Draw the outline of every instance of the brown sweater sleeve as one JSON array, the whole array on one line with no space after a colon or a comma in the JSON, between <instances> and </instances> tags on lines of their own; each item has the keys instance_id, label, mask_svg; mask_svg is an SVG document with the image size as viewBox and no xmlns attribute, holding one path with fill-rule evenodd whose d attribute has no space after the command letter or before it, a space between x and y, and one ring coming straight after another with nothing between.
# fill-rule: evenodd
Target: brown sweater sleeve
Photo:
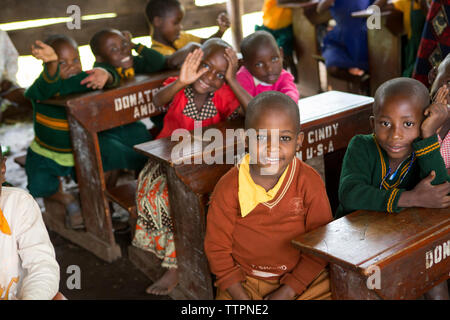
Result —
<instances>
[{"instance_id":1,"label":"brown sweater sleeve","mask_svg":"<svg viewBox=\"0 0 450 320\"><path fill-rule=\"evenodd\" d=\"M305 189L304 196L304 201L306 211L305 226L305 232L308 232L318 227L326 224L332 220L332 213L324 184L319 175L310 168L308 174L304 174L302 178L302 182ZM308 286L319 274L327 264L327 262L314 256L302 253L297 264L291 272L286 274L280 279L280 283L288 285L298 294L301 294ZM305 173L306 170L302 168Z\"/></svg>"},{"instance_id":2,"label":"brown sweater sleeve","mask_svg":"<svg viewBox=\"0 0 450 320\"><path fill-rule=\"evenodd\" d=\"M206 232L204 244L205 251L211 271L216 275L217 279L216 284L221 290L225 290L233 284L245 280L245 274L239 266L235 262L232 256L233 232L237 217L240 212L237 194L238 174L237 168L232 168L229 172L220 179L216 186L212 195L207 217Z\"/></svg>"}]
</instances>

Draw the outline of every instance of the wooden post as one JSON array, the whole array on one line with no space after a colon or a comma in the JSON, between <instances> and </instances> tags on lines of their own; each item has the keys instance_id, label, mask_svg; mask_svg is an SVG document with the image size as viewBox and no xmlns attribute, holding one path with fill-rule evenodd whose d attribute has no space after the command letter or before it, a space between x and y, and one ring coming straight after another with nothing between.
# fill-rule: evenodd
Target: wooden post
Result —
<instances>
[{"instance_id":1,"label":"wooden post","mask_svg":"<svg viewBox=\"0 0 450 320\"><path fill-rule=\"evenodd\" d=\"M238 52L240 47L240 43L243 39L242 24L242 16L244 11L243 8L243 2L239 0L228 0L227 5L227 11L230 18L233 42L233 46Z\"/></svg>"}]
</instances>

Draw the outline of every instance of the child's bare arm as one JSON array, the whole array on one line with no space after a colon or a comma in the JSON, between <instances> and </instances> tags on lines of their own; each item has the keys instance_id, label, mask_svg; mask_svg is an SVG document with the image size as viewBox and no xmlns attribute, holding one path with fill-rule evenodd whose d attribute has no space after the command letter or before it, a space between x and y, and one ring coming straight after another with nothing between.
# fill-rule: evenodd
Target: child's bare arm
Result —
<instances>
[{"instance_id":1,"label":"child's bare arm","mask_svg":"<svg viewBox=\"0 0 450 320\"><path fill-rule=\"evenodd\" d=\"M226 289L231 296L233 300L251 300L250 298L244 289L240 282L236 282L238 283L235 283Z\"/></svg>"},{"instance_id":2,"label":"child's bare arm","mask_svg":"<svg viewBox=\"0 0 450 320\"><path fill-rule=\"evenodd\" d=\"M439 101L443 101L442 94L446 95L447 97L448 91L447 87L443 87L438 90L438 95L435 102L431 104L428 108L425 109L424 114L426 117L421 126L421 135L423 139L425 139L435 134L440 127L444 124L447 119L448 115L448 108L446 103L438 102Z\"/></svg>"},{"instance_id":3,"label":"child's bare arm","mask_svg":"<svg viewBox=\"0 0 450 320\"><path fill-rule=\"evenodd\" d=\"M244 110L245 111L249 102L253 98L239 83L236 78L236 74L238 66L238 61L237 56L235 52L232 48L227 48L225 51L225 57L228 62L228 67L225 76L225 78L228 84L233 91L240 103Z\"/></svg>"},{"instance_id":4,"label":"child's bare arm","mask_svg":"<svg viewBox=\"0 0 450 320\"><path fill-rule=\"evenodd\" d=\"M450 196L447 195L450 193L450 183L446 182L442 184L438 185L432 185L431 183L434 179L436 175L434 170L432 171L429 176L425 178L419 183L416 186L413 190L409 191L404 191L400 196L398 202L398 207L413 207L436 208L446 208L450 206Z\"/></svg>"},{"instance_id":5,"label":"child's bare arm","mask_svg":"<svg viewBox=\"0 0 450 320\"><path fill-rule=\"evenodd\" d=\"M32 44L32 55L37 59L41 60L46 64L47 68L48 74L53 77L56 74L58 66L58 57L56 53L52 47L39 40L36 40L34 44Z\"/></svg>"},{"instance_id":6,"label":"child's bare arm","mask_svg":"<svg viewBox=\"0 0 450 320\"><path fill-rule=\"evenodd\" d=\"M97 89L101 89L107 84L111 84L113 81L113 76L106 70L102 68L93 68L92 70L88 70L85 72L89 74L89 76L83 79L80 83L82 85L86 85L87 88L90 88L95 90Z\"/></svg>"},{"instance_id":7,"label":"child's bare arm","mask_svg":"<svg viewBox=\"0 0 450 320\"><path fill-rule=\"evenodd\" d=\"M199 69L203 53L201 49L196 49L196 50L188 54L185 61L182 66L180 72L179 78L174 82L166 86L157 92L154 97L154 101L155 106L163 106L170 102L174 98L175 94L188 85L196 81L200 76L204 74L207 70L206 68Z\"/></svg>"}]
</instances>

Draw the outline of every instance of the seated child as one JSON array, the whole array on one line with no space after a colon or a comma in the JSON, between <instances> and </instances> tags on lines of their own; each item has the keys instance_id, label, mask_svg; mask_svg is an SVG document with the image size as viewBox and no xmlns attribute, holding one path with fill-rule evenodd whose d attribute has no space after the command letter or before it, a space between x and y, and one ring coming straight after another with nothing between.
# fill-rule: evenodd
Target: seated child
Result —
<instances>
[{"instance_id":1,"label":"seated child","mask_svg":"<svg viewBox=\"0 0 450 320\"><path fill-rule=\"evenodd\" d=\"M367 8L374 0L354 0L350 1L344 0L320 0L316 10L320 13L329 9L333 18L336 22L336 26L326 35L323 41L322 56L324 57L326 66L330 74L338 77L348 73L356 77L362 76L368 69L368 56L366 20L353 18L351 16L352 12L363 10Z\"/></svg>"},{"instance_id":2,"label":"seated child","mask_svg":"<svg viewBox=\"0 0 450 320\"><path fill-rule=\"evenodd\" d=\"M41 212L38 205L31 195L22 189L10 187L1 187L5 181L6 159L0 152L0 162L1 166L0 177L0 260L2 264L0 271L0 300L14 300L18 299L29 300L50 300L55 297L58 291L60 276L59 266L55 258L55 252L42 218Z\"/></svg>"},{"instance_id":3,"label":"seated child","mask_svg":"<svg viewBox=\"0 0 450 320\"><path fill-rule=\"evenodd\" d=\"M406 34L402 39L402 77L411 77L414 69L417 54L420 43L423 30L428 9L428 5L426 0L393 0L392 3L387 3L388 0L377 0L373 4L386 9L395 9L403 13L403 23Z\"/></svg>"},{"instance_id":4,"label":"seated child","mask_svg":"<svg viewBox=\"0 0 450 320\"><path fill-rule=\"evenodd\" d=\"M276 40L278 46L283 49L283 66L286 70L288 67L296 80L297 78L297 69L293 59L294 41L295 43L292 22L292 9L278 6L280 4L291 1L292 0L264 0L262 11L263 11L263 23L261 26L257 25L255 27L255 31L262 30L266 31L272 34Z\"/></svg>"},{"instance_id":5,"label":"seated child","mask_svg":"<svg viewBox=\"0 0 450 320\"><path fill-rule=\"evenodd\" d=\"M434 68L430 73L430 78L432 85L430 91L430 95L433 101L436 101L444 104L449 107L450 103L450 53L445 58L440 64L438 68ZM448 113L447 119L442 126L438 131L438 138L441 145L441 154L443 158L448 172L450 172L450 109Z\"/></svg>"},{"instance_id":6,"label":"seated child","mask_svg":"<svg viewBox=\"0 0 450 320\"><path fill-rule=\"evenodd\" d=\"M147 4L145 11L150 28L150 35L152 39L152 48L164 55L170 55L189 44L196 43L203 43L207 40L182 31L182 27L181 22L184 16L184 9L181 3L177 0L150 0ZM221 38L230 25L228 17L225 13L220 13L217 19L219 30L209 38Z\"/></svg>"},{"instance_id":7,"label":"seated child","mask_svg":"<svg viewBox=\"0 0 450 320\"><path fill-rule=\"evenodd\" d=\"M446 208L450 205L450 189L449 178L441 155L436 131L447 118L447 106L441 103L429 104L429 92L420 81L408 78L395 78L384 83L376 90L373 108L373 115L370 120L374 133L369 135L356 135L350 142L343 161L339 189L339 206L336 213L337 219L355 210L372 210L391 213L398 212L407 207ZM429 291L427 297L431 298L448 297L446 281Z\"/></svg>"},{"instance_id":8,"label":"seated child","mask_svg":"<svg viewBox=\"0 0 450 320\"><path fill-rule=\"evenodd\" d=\"M237 111L240 103L245 108L246 104L242 103L241 93L247 94L244 89L240 87L235 78L235 74L237 66L237 57L231 47L224 41L216 38L206 41L201 48L189 54L182 67L178 78L169 78L162 89L155 94L154 102L157 107L170 103L168 111L164 121L164 127L158 138L170 136L175 129L182 128L189 130L194 130L194 122L200 122L202 126L212 125L224 120ZM153 253L162 260L162 267L168 269L162 277L147 289L147 293L162 295L168 294L178 283L176 254L174 243L173 227L169 210L168 193L166 177L162 167L157 162L149 161L139 176L136 200L138 216L135 235L132 244L137 247Z\"/></svg>"},{"instance_id":9,"label":"seated child","mask_svg":"<svg viewBox=\"0 0 450 320\"><path fill-rule=\"evenodd\" d=\"M253 97L262 92L271 90L281 92L289 96L297 103L299 99L299 93L292 74L283 69L283 49L278 47L276 40L271 34L265 31L258 31L244 38L241 44L241 52L243 56L244 65L240 69L236 75L237 79L243 88Z\"/></svg>"},{"instance_id":10,"label":"seated child","mask_svg":"<svg viewBox=\"0 0 450 320\"><path fill-rule=\"evenodd\" d=\"M71 194L63 192L60 188L59 177L70 176L75 177L73 150L70 138L69 127L65 108L43 103L43 101L55 96L62 96L74 93L80 93L102 88L107 82L112 83L112 77L105 69L97 68L83 73L76 42L72 39L63 35L55 35L48 38L45 42L38 41L33 45L32 52L33 56L43 61L44 69L42 73L26 91L24 95L32 101L35 138L28 149L25 168L28 179L28 189L33 197L45 197L63 204L66 209L66 225L71 228L78 229L83 228L83 221L79 204Z\"/></svg>"},{"instance_id":11,"label":"seated child","mask_svg":"<svg viewBox=\"0 0 450 320\"><path fill-rule=\"evenodd\" d=\"M216 275L217 299L250 300L331 299L330 283L325 261L310 255L302 253L291 244L291 240L300 235L332 221L332 215L324 183L317 172L295 156L303 143L303 134L300 130L300 118L297 104L284 94L274 91L267 91L256 96L248 105L244 126L247 131L250 154L245 155L240 164L229 171L219 180L212 195L207 218L204 246L212 273ZM253 140L249 131L254 131ZM280 141L273 142L274 137Z\"/></svg>"}]
</instances>

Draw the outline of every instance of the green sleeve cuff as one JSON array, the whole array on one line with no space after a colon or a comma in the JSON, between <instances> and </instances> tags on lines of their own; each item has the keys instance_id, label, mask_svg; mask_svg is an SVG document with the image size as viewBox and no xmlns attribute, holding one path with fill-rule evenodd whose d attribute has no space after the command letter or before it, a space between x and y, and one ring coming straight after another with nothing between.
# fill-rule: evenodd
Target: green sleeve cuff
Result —
<instances>
[{"instance_id":1,"label":"green sleeve cuff","mask_svg":"<svg viewBox=\"0 0 450 320\"><path fill-rule=\"evenodd\" d=\"M57 69L57 70L54 76L50 76L48 72L48 69L45 63L44 64L43 66L44 68L42 75L45 82L50 83L54 83L59 80L60 76L60 72L59 63Z\"/></svg>"},{"instance_id":2,"label":"green sleeve cuff","mask_svg":"<svg viewBox=\"0 0 450 320\"><path fill-rule=\"evenodd\" d=\"M440 145L438 139L437 134L435 134L425 139L416 139L413 143L412 145L415 152L416 157L420 158L431 153L436 150L440 148Z\"/></svg>"}]
</instances>

